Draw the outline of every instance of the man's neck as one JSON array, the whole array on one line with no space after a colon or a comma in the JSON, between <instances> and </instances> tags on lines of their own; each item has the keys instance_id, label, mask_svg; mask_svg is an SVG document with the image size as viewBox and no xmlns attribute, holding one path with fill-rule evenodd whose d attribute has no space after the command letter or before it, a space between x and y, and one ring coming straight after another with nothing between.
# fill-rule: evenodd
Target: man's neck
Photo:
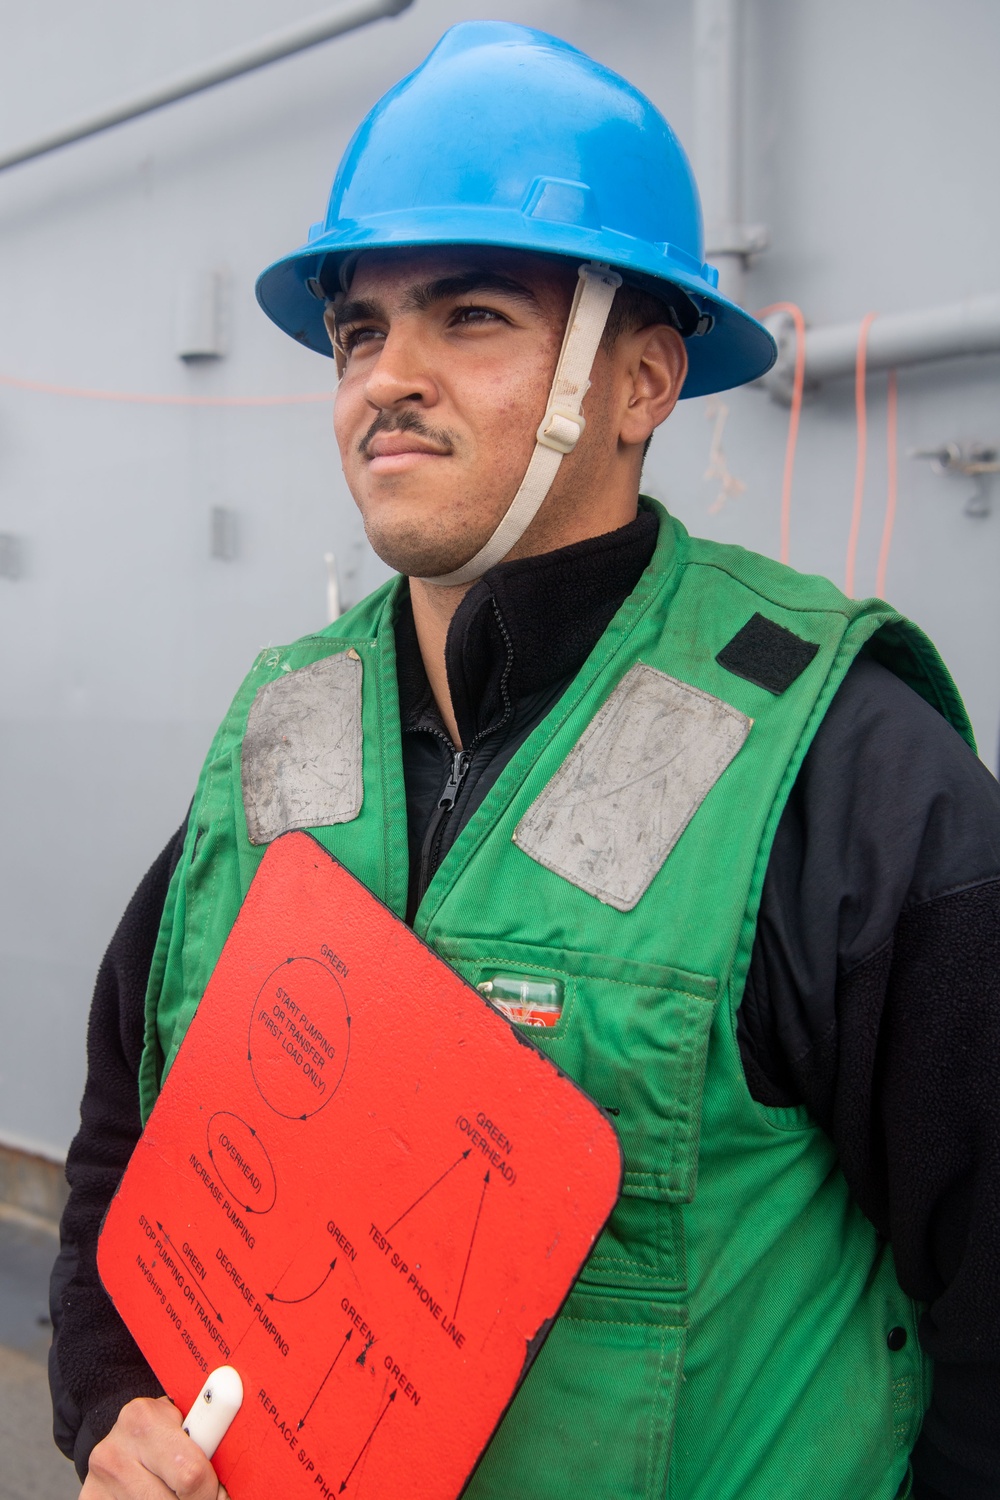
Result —
<instances>
[{"instance_id":1,"label":"man's neck","mask_svg":"<svg viewBox=\"0 0 1000 1500\"><path fill-rule=\"evenodd\" d=\"M609 496L598 510L578 503L575 508L566 497L549 496L549 502L516 546L508 560L528 558L560 550L576 543L615 531L635 519L638 502L638 478L629 473L624 484L607 482ZM462 748L452 703L446 666L446 643L451 620L472 584L444 587L416 578L410 578L410 590L416 634L428 680L444 724L456 747Z\"/></svg>"},{"instance_id":2,"label":"man's neck","mask_svg":"<svg viewBox=\"0 0 1000 1500\"><path fill-rule=\"evenodd\" d=\"M461 741L453 708L447 673L445 649L449 627L455 612L471 585L444 587L429 584L419 579L410 579L410 595L417 638L429 684L446 730L457 748L461 748Z\"/></svg>"},{"instance_id":3,"label":"man's neck","mask_svg":"<svg viewBox=\"0 0 1000 1500\"><path fill-rule=\"evenodd\" d=\"M507 619L503 631L522 643L518 680L537 677L537 667L526 665L531 660L558 662L572 643L580 637L583 620L602 613L604 598L614 596L602 629L652 556L657 530L654 517L647 513L599 535L575 539L566 545L505 562L489 572L483 582L446 588L411 578L410 595L414 629L427 680L443 724L455 746L461 749L469 720L468 634L448 646L453 622L460 608L468 627L472 592L481 607L483 590ZM457 688L449 676L449 649L452 670L459 675Z\"/></svg>"}]
</instances>

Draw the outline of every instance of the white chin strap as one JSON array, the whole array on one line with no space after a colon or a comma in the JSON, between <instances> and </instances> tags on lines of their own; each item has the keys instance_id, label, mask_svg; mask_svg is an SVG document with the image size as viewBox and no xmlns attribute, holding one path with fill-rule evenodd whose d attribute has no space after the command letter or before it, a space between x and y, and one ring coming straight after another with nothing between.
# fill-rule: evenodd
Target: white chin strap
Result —
<instances>
[{"instance_id":1,"label":"white chin strap","mask_svg":"<svg viewBox=\"0 0 1000 1500\"><path fill-rule=\"evenodd\" d=\"M544 416L537 430L535 447L522 481L506 513L484 546L464 565L444 575L420 580L428 584L440 586L464 585L476 581L483 573L506 557L533 521L554 481L563 456L573 451L585 425L581 407L589 386L592 367L621 277L604 264L590 263L579 266L579 277Z\"/></svg>"}]
</instances>

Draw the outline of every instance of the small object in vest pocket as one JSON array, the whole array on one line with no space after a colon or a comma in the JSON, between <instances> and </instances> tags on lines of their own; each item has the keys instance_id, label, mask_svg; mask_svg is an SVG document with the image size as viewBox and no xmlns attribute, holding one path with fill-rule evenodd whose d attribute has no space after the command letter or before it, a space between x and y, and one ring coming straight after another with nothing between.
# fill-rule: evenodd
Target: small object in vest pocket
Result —
<instances>
[{"instance_id":1,"label":"small object in vest pocket","mask_svg":"<svg viewBox=\"0 0 1000 1500\"><path fill-rule=\"evenodd\" d=\"M551 1028L557 1024L562 1015L564 986L560 980L541 980L503 974L498 974L479 982L477 989L511 1021L522 1025Z\"/></svg>"}]
</instances>

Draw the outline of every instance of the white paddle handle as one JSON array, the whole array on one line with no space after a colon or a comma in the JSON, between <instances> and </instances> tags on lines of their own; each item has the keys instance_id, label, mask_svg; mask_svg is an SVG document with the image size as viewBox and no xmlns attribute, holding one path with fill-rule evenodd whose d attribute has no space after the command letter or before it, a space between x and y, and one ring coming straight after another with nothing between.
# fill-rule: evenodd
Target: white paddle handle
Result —
<instances>
[{"instance_id":1,"label":"white paddle handle","mask_svg":"<svg viewBox=\"0 0 1000 1500\"><path fill-rule=\"evenodd\" d=\"M205 1454L210 1460L241 1406L243 1399L243 1385L239 1373L229 1365L217 1369L210 1374L183 1422L183 1429Z\"/></svg>"}]
</instances>

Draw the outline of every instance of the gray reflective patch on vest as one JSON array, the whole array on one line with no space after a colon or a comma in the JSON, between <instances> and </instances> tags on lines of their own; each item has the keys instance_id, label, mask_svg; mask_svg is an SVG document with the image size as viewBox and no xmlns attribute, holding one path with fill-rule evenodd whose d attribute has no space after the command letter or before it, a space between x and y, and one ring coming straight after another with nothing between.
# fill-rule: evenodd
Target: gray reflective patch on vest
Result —
<instances>
[{"instance_id":1,"label":"gray reflective patch on vest","mask_svg":"<svg viewBox=\"0 0 1000 1500\"><path fill-rule=\"evenodd\" d=\"M362 664L355 652L343 652L289 673L263 686L252 703L242 750L242 788L249 839L253 845L266 844L285 832L351 821L358 816L362 802L362 727L361 704Z\"/></svg>"},{"instance_id":2,"label":"gray reflective patch on vest","mask_svg":"<svg viewBox=\"0 0 1000 1500\"><path fill-rule=\"evenodd\" d=\"M704 798L743 745L753 721L724 702L642 663L627 673L515 830L514 842L538 862L617 910L632 910L655 876Z\"/></svg>"}]
</instances>

